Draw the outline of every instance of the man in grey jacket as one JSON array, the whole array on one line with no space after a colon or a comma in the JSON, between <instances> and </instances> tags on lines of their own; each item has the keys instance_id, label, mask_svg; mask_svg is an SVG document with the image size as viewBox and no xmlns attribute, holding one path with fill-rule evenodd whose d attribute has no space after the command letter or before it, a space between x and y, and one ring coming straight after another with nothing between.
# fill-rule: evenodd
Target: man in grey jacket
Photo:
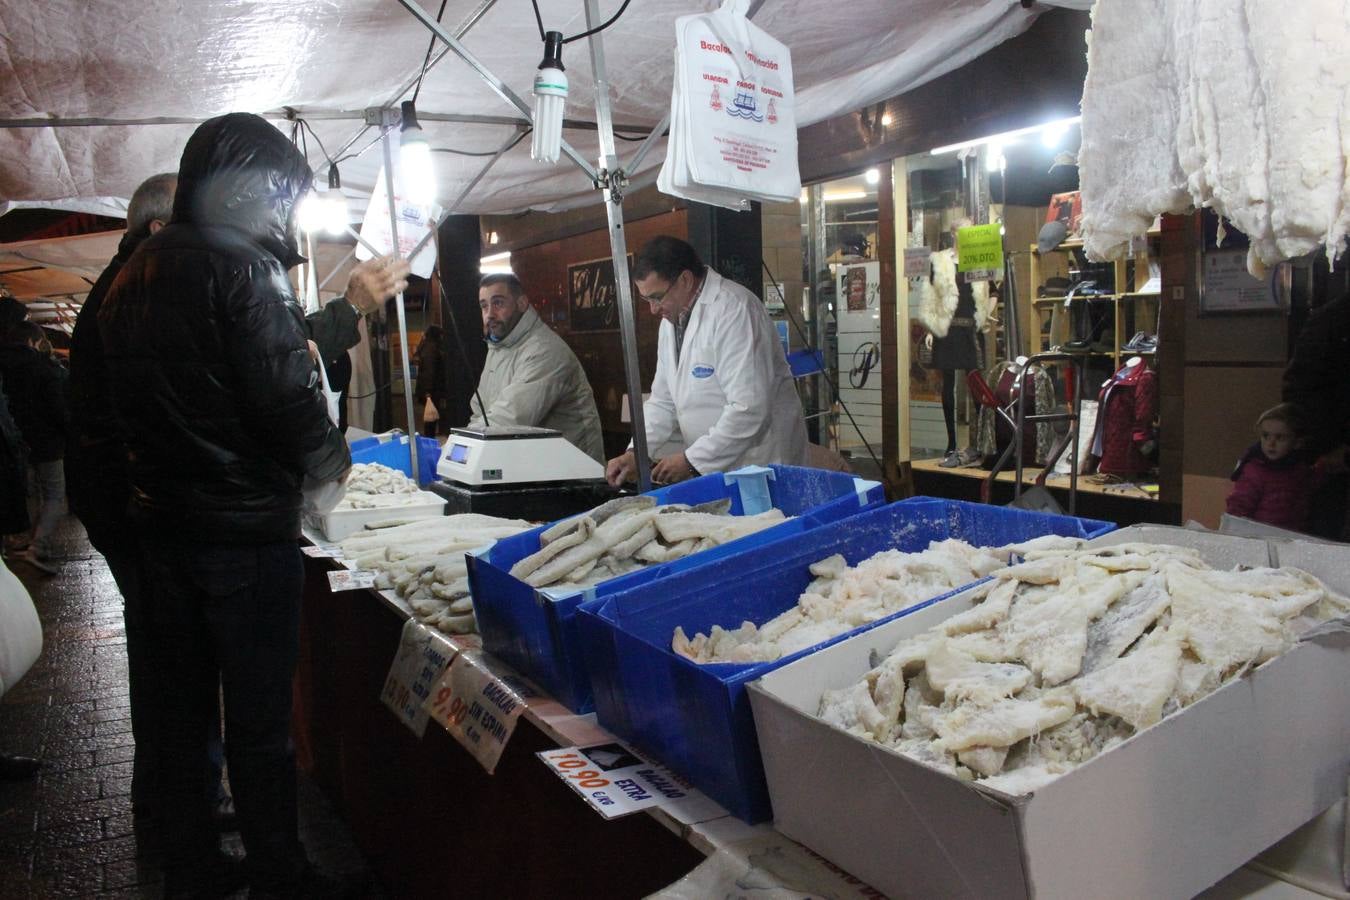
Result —
<instances>
[{"instance_id":1,"label":"man in grey jacket","mask_svg":"<svg viewBox=\"0 0 1350 900\"><path fill-rule=\"evenodd\" d=\"M479 296L488 354L474 401L470 427L513 425L545 427L560 431L569 442L599 462L605 459L599 416L592 389L577 358L568 345L541 320L531 306L520 281L512 274L492 274L481 278Z\"/></svg>"}]
</instances>

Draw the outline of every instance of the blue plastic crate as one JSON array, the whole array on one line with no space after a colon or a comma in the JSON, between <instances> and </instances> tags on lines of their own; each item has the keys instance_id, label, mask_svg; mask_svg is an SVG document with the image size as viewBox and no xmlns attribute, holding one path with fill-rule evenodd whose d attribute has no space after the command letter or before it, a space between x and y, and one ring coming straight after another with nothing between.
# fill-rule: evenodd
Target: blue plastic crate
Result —
<instances>
[{"instance_id":1,"label":"blue plastic crate","mask_svg":"<svg viewBox=\"0 0 1350 900\"><path fill-rule=\"evenodd\" d=\"M407 435L395 435L390 437L372 436L352 442L350 449L353 463L378 463L397 470L411 477L411 462ZM439 443L433 438L418 436L418 458L419 466L418 485L424 487L436 479L436 470L441 450Z\"/></svg>"},{"instance_id":2,"label":"blue plastic crate","mask_svg":"<svg viewBox=\"0 0 1350 900\"><path fill-rule=\"evenodd\" d=\"M924 550L931 541L958 538L979 546L1002 545L1050 534L1091 539L1116 528L1107 522L947 500L914 498L849 517L799 536L762 545L722 561L584 604L580 612L584 649L592 664L592 679L599 724L672 768L737 816L753 824L772 817L746 685L768 671L957 592L948 593L773 662L698 665L670 650L673 631L679 625L691 636L717 625L732 629L747 620L761 625L793 606L811 580L808 565L838 552L854 565L885 549Z\"/></svg>"},{"instance_id":3,"label":"blue plastic crate","mask_svg":"<svg viewBox=\"0 0 1350 900\"><path fill-rule=\"evenodd\" d=\"M882 485L839 472L777 465L707 475L651 492L658 502L696 504L730 497L733 515L753 514L773 507L795 518L745 538L669 563L656 565L600 583L585 590L536 589L508 574L515 563L540 549L540 535L547 525L496 542L490 549L468 555L468 572L478 626L486 649L526 675L570 709L581 714L593 709L588 660L583 652L575 614L582 603L731 557L747 548L801 533L884 503Z\"/></svg>"}]
</instances>

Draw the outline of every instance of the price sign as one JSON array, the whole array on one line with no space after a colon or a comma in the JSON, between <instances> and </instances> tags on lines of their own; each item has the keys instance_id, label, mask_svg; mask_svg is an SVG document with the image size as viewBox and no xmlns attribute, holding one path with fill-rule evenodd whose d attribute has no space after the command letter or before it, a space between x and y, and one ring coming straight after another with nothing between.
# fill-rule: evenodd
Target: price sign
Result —
<instances>
[{"instance_id":1,"label":"price sign","mask_svg":"<svg viewBox=\"0 0 1350 900\"><path fill-rule=\"evenodd\" d=\"M959 229L957 237L958 249L958 272L965 274L967 282L997 278L1003 267L1003 246L1000 224L971 226Z\"/></svg>"},{"instance_id":2,"label":"price sign","mask_svg":"<svg viewBox=\"0 0 1350 900\"><path fill-rule=\"evenodd\" d=\"M929 272L929 264L932 251L924 246L917 248L905 248L904 253L904 277L909 278L920 278L927 277Z\"/></svg>"},{"instance_id":3,"label":"price sign","mask_svg":"<svg viewBox=\"0 0 1350 900\"><path fill-rule=\"evenodd\" d=\"M362 589L368 589L373 587L378 573L371 571L344 569L327 572L331 592L338 592Z\"/></svg>"},{"instance_id":4,"label":"price sign","mask_svg":"<svg viewBox=\"0 0 1350 900\"><path fill-rule=\"evenodd\" d=\"M399 648L385 681L380 698L410 730L420 737L424 734L428 716L425 704L459 650L438 633L410 618L403 627Z\"/></svg>"},{"instance_id":5,"label":"price sign","mask_svg":"<svg viewBox=\"0 0 1350 900\"><path fill-rule=\"evenodd\" d=\"M725 811L667 768L646 761L623 744L618 742L584 747L574 747L537 753L538 757L594 809L607 819L615 818L660 805L681 821L689 824L725 815Z\"/></svg>"},{"instance_id":6,"label":"price sign","mask_svg":"<svg viewBox=\"0 0 1350 900\"><path fill-rule=\"evenodd\" d=\"M514 731L517 720L525 708L524 688L507 682L486 670L476 652L460 652L438 680L433 691L424 704L428 713L480 762L488 773L492 773Z\"/></svg>"},{"instance_id":7,"label":"price sign","mask_svg":"<svg viewBox=\"0 0 1350 900\"><path fill-rule=\"evenodd\" d=\"M325 546L316 544L310 544L301 548L304 555L313 558L341 558L341 553L340 548L336 545Z\"/></svg>"}]
</instances>

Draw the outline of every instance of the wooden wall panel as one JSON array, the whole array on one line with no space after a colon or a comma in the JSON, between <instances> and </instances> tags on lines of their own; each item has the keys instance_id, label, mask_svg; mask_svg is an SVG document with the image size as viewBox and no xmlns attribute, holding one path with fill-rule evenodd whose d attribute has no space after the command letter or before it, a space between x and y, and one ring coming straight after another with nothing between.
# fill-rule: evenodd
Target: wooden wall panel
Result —
<instances>
[{"instance_id":1,"label":"wooden wall panel","mask_svg":"<svg viewBox=\"0 0 1350 900\"><path fill-rule=\"evenodd\" d=\"M631 435L630 425L620 421L622 395L626 392L620 330L597 332L573 332L569 318L567 292L568 265L611 256L608 230L601 229L518 249L512 252L512 268L522 281L536 311L571 347L578 357L594 390L606 439L606 452L611 455L619 453ZM630 255L634 254L648 239L663 234L688 239L687 213L683 209L628 222L625 227ZM636 308L639 359L644 391L648 390L655 370L658 318L651 313L646 303L639 300Z\"/></svg>"}]
</instances>

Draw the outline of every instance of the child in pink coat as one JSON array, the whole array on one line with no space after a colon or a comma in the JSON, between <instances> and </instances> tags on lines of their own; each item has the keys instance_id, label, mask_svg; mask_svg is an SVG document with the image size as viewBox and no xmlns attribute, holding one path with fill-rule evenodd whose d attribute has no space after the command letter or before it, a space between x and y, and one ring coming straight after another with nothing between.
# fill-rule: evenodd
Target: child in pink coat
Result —
<instances>
[{"instance_id":1,"label":"child in pink coat","mask_svg":"<svg viewBox=\"0 0 1350 900\"><path fill-rule=\"evenodd\" d=\"M1243 455L1231 477L1235 483L1226 503L1228 513L1281 528L1299 531L1305 530L1312 496L1321 478L1313 466L1313 458L1301 448L1303 431L1296 408L1292 404L1282 403L1263 413L1257 423L1259 438Z\"/></svg>"}]
</instances>

